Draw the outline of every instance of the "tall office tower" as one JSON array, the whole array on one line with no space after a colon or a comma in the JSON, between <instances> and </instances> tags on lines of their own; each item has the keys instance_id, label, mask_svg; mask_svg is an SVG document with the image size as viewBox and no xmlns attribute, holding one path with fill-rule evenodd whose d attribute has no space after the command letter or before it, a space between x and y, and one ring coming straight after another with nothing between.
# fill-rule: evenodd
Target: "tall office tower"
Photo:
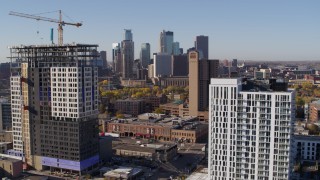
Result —
<instances>
[{"instance_id":1,"label":"tall office tower","mask_svg":"<svg viewBox=\"0 0 320 180\"><path fill-rule=\"evenodd\" d=\"M174 55L179 55L180 53L180 49L179 42L173 42L172 47L173 48L172 53Z\"/></svg>"},{"instance_id":2,"label":"tall office tower","mask_svg":"<svg viewBox=\"0 0 320 180\"><path fill-rule=\"evenodd\" d=\"M183 52L183 48L179 48L180 54L183 54L184 50Z\"/></svg>"},{"instance_id":3,"label":"tall office tower","mask_svg":"<svg viewBox=\"0 0 320 180\"><path fill-rule=\"evenodd\" d=\"M171 73L171 55L170 55L166 53L158 53L154 55L154 76L152 77L158 77L169 76Z\"/></svg>"},{"instance_id":4,"label":"tall office tower","mask_svg":"<svg viewBox=\"0 0 320 180\"><path fill-rule=\"evenodd\" d=\"M133 38L131 29L124 29L124 40L134 41L133 40Z\"/></svg>"},{"instance_id":5,"label":"tall office tower","mask_svg":"<svg viewBox=\"0 0 320 180\"><path fill-rule=\"evenodd\" d=\"M203 59L208 59L209 57L209 53L208 49L209 47L208 36L207 36L199 35L201 36L196 36L195 47L195 48L199 53L200 51L200 59L205 58Z\"/></svg>"},{"instance_id":6,"label":"tall office tower","mask_svg":"<svg viewBox=\"0 0 320 180\"><path fill-rule=\"evenodd\" d=\"M105 51L100 51L100 58L102 59L103 67L106 68L107 66L107 52Z\"/></svg>"},{"instance_id":7,"label":"tall office tower","mask_svg":"<svg viewBox=\"0 0 320 180\"><path fill-rule=\"evenodd\" d=\"M237 59L233 59L232 62L232 67L238 68L237 67L238 63Z\"/></svg>"},{"instance_id":8,"label":"tall office tower","mask_svg":"<svg viewBox=\"0 0 320 180\"><path fill-rule=\"evenodd\" d=\"M122 68L122 77L126 79L131 78L133 78L133 72L134 54L134 42L130 40L123 40L121 43Z\"/></svg>"},{"instance_id":9,"label":"tall office tower","mask_svg":"<svg viewBox=\"0 0 320 180\"><path fill-rule=\"evenodd\" d=\"M142 43L141 47L140 56L141 66L144 68L148 68L148 66L150 63L150 44L148 43Z\"/></svg>"},{"instance_id":10,"label":"tall office tower","mask_svg":"<svg viewBox=\"0 0 320 180\"><path fill-rule=\"evenodd\" d=\"M121 48L120 43L113 43L112 46L112 55L113 67L113 71L118 74L121 74L122 72L122 63Z\"/></svg>"},{"instance_id":11,"label":"tall office tower","mask_svg":"<svg viewBox=\"0 0 320 180\"><path fill-rule=\"evenodd\" d=\"M172 70L171 75L174 76L188 76L189 65L188 58L187 54L182 54L180 55L173 55L171 56L171 60L172 66L171 64Z\"/></svg>"},{"instance_id":12,"label":"tall office tower","mask_svg":"<svg viewBox=\"0 0 320 180\"><path fill-rule=\"evenodd\" d=\"M271 180L276 179L290 179L289 175L291 170L292 164L291 160L292 152L290 148L292 139L291 137L293 125L295 118L295 91L287 91L287 84L278 82L276 80L264 81L243 81L239 78L229 79L223 79L213 78L209 87L210 96L209 121L209 148L208 152L209 156L208 164L210 179L223 179L227 180L232 179L267 179Z\"/></svg>"},{"instance_id":13,"label":"tall office tower","mask_svg":"<svg viewBox=\"0 0 320 180\"><path fill-rule=\"evenodd\" d=\"M191 51L190 53L189 51L189 84L193 86L189 86L189 115L192 116L198 116L199 111L208 111L209 95L209 89L208 89L210 82L210 78L213 78L218 77L219 67L219 60L215 60L199 59L199 52L195 51Z\"/></svg>"},{"instance_id":14,"label":"tall office tower","mask_svg":"<svg viewBox=\"0 0 320 180\"><path fill-rule=\"evenodd\" d=\"M23 156L25 164L39 170L50 168L69 170L81 173L99 162L99 156L98 152L99 144L97 123L98 107L98 72L94 62L98 57L96 53L98 45L72 44L57 46L58 45L41 46L18 46L10 48L11 54L11 97L13 136L13 150L8 154L19 156Z\"/></svg>"},{"instance_id":15,"label":"tall office tower","mask_svg":"<svg viewBox=\"0 0 320 180\"><path fill-rule=\"evenodd\" d=\"M7 100L9 99L0 98L0 131L7 130L11 130L12 128L12 122L11 107L11 103Z\"/></svg>"},{"instance_id":16,"label":"tall office tower","mask_svg":"<svg viewBox=\"0 0 320 180\"><path fill-rule=\"evenodd\" d=\"M122 63L121 48L120 43L113 43L112 46L112 59L114 67L113 66L113 71L118 74L121 74L122 72Z\"/></svg>"},{"instance_id":17,"label":"tall office tower","mask_svg":"<svg viewBox=\"0 0 320 180\"><path fill-rule=\"evenodd\" d=\"M160 34L160 52L163 53L167 53L171 55L172 54L173 46L173 32L169 31L167 31L163 30Z\"/></svg>"}]
</instances>

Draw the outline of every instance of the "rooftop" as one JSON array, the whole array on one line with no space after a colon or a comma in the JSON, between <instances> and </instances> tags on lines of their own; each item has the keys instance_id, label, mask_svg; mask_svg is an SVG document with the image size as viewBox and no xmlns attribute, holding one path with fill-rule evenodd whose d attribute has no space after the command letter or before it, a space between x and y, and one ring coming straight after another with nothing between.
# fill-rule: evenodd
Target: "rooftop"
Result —
<instances>
[{"instance_id":1,"label":"rooftop","mask_svg":"<svg viewBox=\"0 0 320 180\"><path fill-rule=\"evenodd\" d=\"M186 180L209 180L209 176L207 170L207 168L204 169L199 172L196 172L192 173L189 177L188 176Z\"/></svg>"},{"instance_id":2,"label":"rooftop","mask_svg":"<svg viewBox=\"0 0 320 180\"><path fill-rule=\"evenodd\" d=\"M111 122L116 123L131 124L159 126L165 127L164 126L170 127L174 129L181 129L188 130L195 129L198 127L204 125L197 121L197 117L189 116L190 117L185 117L171 116L165 115L159 114L161 115L156 115L153 113L144 113L146 114L138 115L138 118L129 118L112 120Z\"/></svg>"},{"instance_id":3,"label":"rooftop","mask_svg":"<svg viewBox=\"0 0 320 180\"><path fill-rule=\"evenodd\" d=\"M129 179L129 178L137 175L142 172L142 169L137 168L125 167L119 167L119 168L112 170L109 171L104 174L105 177L109 177L120 178L120 179L122 178Z\"/></svg>"},{"instance_id":4,"label":"rooftop","mask_svg":"<svg viewBox=\"0 0 320 180\"><path fill-rule=\"evenodd\" d=\"M5 155L0 154L0 162L3 161L13 162L13 163L21 161L21 160L8 157L4 156Z\"/></svg>"},{"instance_id":5,"label":"rooftop","mask_svg":"<svg viewBox=\"0 0 320 180\"><path fill-rule=\"evenodd\" d=\"M134 144L117 144L119 145L113 144L114 148L114 149L118 149L132 151L137 151L141 152L152 153L156 152L156 150L166 150L171 148L175 146L175 144L143 144L138 143ZM142 142L140 141L135 141L138 142Z\"/></svg>"}]
</instances>

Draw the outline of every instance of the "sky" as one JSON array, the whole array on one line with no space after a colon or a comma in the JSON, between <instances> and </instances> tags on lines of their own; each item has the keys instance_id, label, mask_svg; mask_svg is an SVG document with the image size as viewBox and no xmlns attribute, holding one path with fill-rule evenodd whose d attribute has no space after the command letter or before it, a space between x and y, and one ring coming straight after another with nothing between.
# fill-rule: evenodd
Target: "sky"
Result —
<instances>
[{"instance_id":1,"label":"sky","mask_svg":"<svg viewBox=\"0 0 320 180\"><path fill-rule=\"evenodd\" d=\"M135 59L139 58L141 43L150 42L152 53L158 52L160 32L165 30L174 32L174 41L178 41L184 50L194 46L194 40L197 35L209 35L209 59L216 59L261 60L293 61L300 60L320 60L320 0L264 0L185 0L97 0L93 1L83 0L70 1L62 0L30 0L26 1L12 0L3 0L0 7L0 62L6 62L9 55L9 46L18 45L50 44L50 29L54 27L54 41L57 42L57 24L53 23L7 15L12 11L31 14L44 13L40 16L58 19L58 13L45 13L60 10L64 13L63 19L68 22L83 22L83 26L79 28L72 26L64 26L64 43L74 43L99 44L99 50L107 51L109 61L111 61L112 43L123 41L123 29L132 29L135 46Z\"/></svg>"}]
</instances>

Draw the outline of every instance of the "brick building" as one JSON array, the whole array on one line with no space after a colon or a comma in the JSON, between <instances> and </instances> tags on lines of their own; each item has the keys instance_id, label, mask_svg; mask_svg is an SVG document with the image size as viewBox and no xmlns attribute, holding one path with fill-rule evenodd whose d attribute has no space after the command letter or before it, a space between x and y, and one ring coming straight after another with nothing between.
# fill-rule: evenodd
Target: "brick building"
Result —
<instances>
[{"instance_id":1,"label":"brick building","mask_svg":"<svg viewBox=\"0 0 320 180\"><path fill-rule=\"evenodd\" d=\"M310 103L309 110L309 122L316 123L319 121L320 117L320 101L317 101Z\"/></svg>"},{"instance_id":2,"label":"brick building","mask_svg":"<svg viewBox=\"0 0 320 180\"><path fill-rule=\"evenodd\" d=\"M116 111L120 111L122 113L126 114L130 114L134 116L136 116L145 112L145 102L143 100L129 99L125 99L123 100L117 100L115 103L115 107Z\"/></svg>"},{"instance_id":3,"label":"brick building","mask_svg":"<svg viewBox=\"0 0 320 180\"><path fill-rule=\"evenodd\" d=\"M127 119L115 120L108 123L107 128L107 133L117 133L121 137L133 137L147 139L153 139L161 141L176 141L185 142L196 143L205 139L208 135L208 128L207 124L203 124L198 122L198 118L194 117L187 117L183 118L172 116L153 116L152 113L146 113L149 118L143 118Z\"/></svg>"},{"instance_id":4,"label":"brick building","mask_svg":"<svg viewBox=\"0 0 320 180\"><path fill-rule=\"evenodd\" d=\"M1 155L0 158L0 177L16 178L20 176L22 172L23 169L21 168L23 167L22 160L16 159L11 157L7 155Z\"/></svg>"}]
</instances>

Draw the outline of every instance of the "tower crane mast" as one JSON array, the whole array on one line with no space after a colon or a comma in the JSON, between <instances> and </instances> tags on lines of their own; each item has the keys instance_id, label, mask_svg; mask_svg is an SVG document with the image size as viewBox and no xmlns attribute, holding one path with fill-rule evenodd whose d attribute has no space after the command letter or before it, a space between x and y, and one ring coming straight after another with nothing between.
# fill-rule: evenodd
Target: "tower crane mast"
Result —
<instances>
[{"instance_id":1,"label":"tower crane mast","mask_svg":"<svg viewBox=\"0 0 320 180\"><path fill-rule=\"evenodd\" d=\"M66 22L62 20L62 12L63 11L59 10L59 19L55 19L39 16L22 13L16 12L11 11L9 14L10 15L27 18L34 19L40 21L44 21L56 23L58 24L58 45L63 45L63 26L68 25L70 25L78 27L82 26L82 23L74 23Z\"/></svg>"}]
</instances>

